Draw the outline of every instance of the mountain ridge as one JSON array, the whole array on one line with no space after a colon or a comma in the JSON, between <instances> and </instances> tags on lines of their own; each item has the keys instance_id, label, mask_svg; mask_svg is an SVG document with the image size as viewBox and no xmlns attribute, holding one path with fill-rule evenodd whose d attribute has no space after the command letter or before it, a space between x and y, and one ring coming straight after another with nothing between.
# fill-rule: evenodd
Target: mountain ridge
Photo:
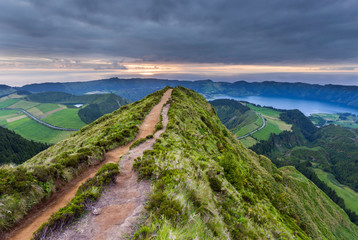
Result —
<instances>
[{"instance_id":1,"label":"mountain ridge","mask_svg":"<svg viewBox=\"0 0 358 240\"><path fill-rule=\"evenodd\" d=\"M358 227L349 221L348 216L319 189L293 167L276 168L269 159L245 148L222 124L213 107L200 94L182 87L177 87L173 89L168 115L169 121L166 130L154 145L153 150L149 150L135 160L134 167L141 179L152 180L153 187L146 204L145 221L139 223L140 230L134 235L134 239L147 239L152 237L166 239L170 236L179 239L278 239L358 239ZM0 171L0 187L0 191L15 191L8 193L6 207L12 202L21 186L6 185L1 179L7 171L13 174L17 171L23 171L29 174L40 166L44 168L40 173L47 174L45 185L53 190L54 185L47 180L57 175L67 178L69 182L80 169L100 160L105 151L132 140L138 132L137 124L141 121L163 94L164 89L151 95L140 101L124 106L113 113L104 116L82 129L71 137L55 145L24 164L19 169ZM5 223L2 215L0 223ZM27 175L29 180L31 184L31 175ZM54 166L62 171L55 171ZM41 176L38 171L37 178ZM7 214L8 219L13 219Z\"/></svg>"},{"instance_id":2,"label":"mountain ridge","mask_svg":"<svg viewBox=\"0 0 358 240\"><path fill-rule=\"evenodd\" d=\"M183 81L179 80L172 80L149 78L145 79L139 78L126 79L114 78L82 82L45 83L28 84L22 87L15 87L16 90L24 90L33 92L54 91L61 91L73 94L83 94L94 91L102 90L115 93L132 101L136 101L151 93L167 86L175 87L176 86L184 86L200 93L206 96L213 96L223 94L233 97L254 95L267 96L275 96L300 98L324 101L341 104L357 108L358 106L358 86L338 85L329 84L325 85L302 83L298 82L294 83L269 81L259 82L248 82L244 81L228 82L215 82L211 80ZM133 90L137 91L134 94Z\"/></svg>"}]
</instances>

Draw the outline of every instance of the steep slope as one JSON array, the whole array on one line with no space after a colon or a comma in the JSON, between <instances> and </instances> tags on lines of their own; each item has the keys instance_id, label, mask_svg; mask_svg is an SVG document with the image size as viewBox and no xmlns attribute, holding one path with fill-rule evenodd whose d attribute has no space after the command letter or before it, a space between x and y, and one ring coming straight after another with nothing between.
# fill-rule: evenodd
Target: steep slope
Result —
<instances>
[{"instance_id":1,"label":"steep slope","mask_svg":"<svg viewBox=\"0 0 358 240\"><path fill-rule=\"evenodd\" d=\"M0 232L4 231L20 221L30 210L35 208L37 204L41 203L46 205L46 199L51 200L50 196L64 187L86 171L97 171L100 162L105 160L104 155L107 151L111 150L119 146L123 146L133 141L139 132L139 127L146 116L154 106L160 102L163 94L167 89L163 89L146 97L142 100L123 107L110 114L104 116L77 132L68 138L40 153L31 159L16 167L8 166L0 169ZM4 236L0 233L0 238Z\"/></svg>"},{"instance_id":2,"label":"steep slope","mask_svg":"<svg viewBox=\"0 0 358 240\"><path fill-rule=\"evenodd\" d=\"M138 239L147 239L154 237L160 239L285 239L358 239L358 228L348 220L347 215L310 181L292 167L276 168L267 157L258 155L242 146L221 123L211 105L207 103L203 97L192 91L180 87L174 89L169 114L169 123L166 131L155 145L153 150L145 152L144 156L137 159L135 165L140 177L150 179L154 182L147 206L147 215L140 230L134 236Z\"/></svg>"},{"instance_id":3,"label":"steep slope","mask_svg":"<svg viewBox=\"0 0 358 240\"><path fill-rule=\"evenodd\" d=\"M173 90L168 114L169 120L166 130L157 141L152 150L148 150L135 160L134 166L140 178L152 180L153 185L146 207L147 211L140 228L134 236L137 239L309 239L358 239L358 228L350 222L346 214L310 181L292 167L276 168L269 159L245 148L222 124L217 116L213 107L200 95L188 89L178 87ZM57 144L16 168L0 169L0 227L5 228L18 221L28 209L82 172L96 163L101 162L106 151L131 142L138 133L138 127L148 113L161 99L165 89L151 95L140 101L123 107L111 114L106 115L82 129L70 138Z\"/></svg>"},{"instance_id":4,"label":"steep slope","mask_svg":"<svg viewBox=\"0 0 358 240\"><path fill-rule=\"evenodd\" d=\"M11 163L19 164L23 162L32 157L38 153L46 149L48 145L41 143L36 142L27 140L23 138L19 135L14 132L0 126L0 164Z\"/></svg>"}]
</instances>

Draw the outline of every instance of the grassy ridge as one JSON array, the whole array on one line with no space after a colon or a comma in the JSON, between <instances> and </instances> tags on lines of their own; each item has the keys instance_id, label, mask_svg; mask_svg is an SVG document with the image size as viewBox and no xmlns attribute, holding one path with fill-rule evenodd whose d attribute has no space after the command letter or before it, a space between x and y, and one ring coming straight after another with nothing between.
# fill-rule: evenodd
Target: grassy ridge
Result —
<instances>
[{"instance_id":1,"label":"grassy ridge","mask_svg":"<svg viewBox=\"0 0 358 240\"><path fill-rule=\"evenodd\" d=\"M6 167L0 168L0 232L11 227L15 223L19 221L30 209L42 200L48 197L62 185L70 181L84 169L103 160L102 157L105 152L118 146L124 145L134 139L138 132L139 126L147 114L160 100L166 88L146 97L142 100L123 107L110 114L104 116L83 128L68 138L40 153L31 159L16 167Z\"/></svg>"},{"instance_id":2,"label":"grassy ridge","mask_svg":"<svg viewBox=\"0 0 358 240\"><path fill-rule=\"evenodd\" d=\"M147 206L147 220L135 235L135 239L149 239L154 236L158 239L298 239L320 238L325 239L358 239L358 228L348 220L347 215L310 181L292 167L277 169L269 159L258 155L242 146L235 138L221 123L211 105L206 102L204 98L192 91L180 87L174 89L169 114L169 123L166 131L155 145L153 150L145 152L143 157L136 159L134 167L138 170L140 177L152 179L154 184Z\"/></svg>"}]
</instances>

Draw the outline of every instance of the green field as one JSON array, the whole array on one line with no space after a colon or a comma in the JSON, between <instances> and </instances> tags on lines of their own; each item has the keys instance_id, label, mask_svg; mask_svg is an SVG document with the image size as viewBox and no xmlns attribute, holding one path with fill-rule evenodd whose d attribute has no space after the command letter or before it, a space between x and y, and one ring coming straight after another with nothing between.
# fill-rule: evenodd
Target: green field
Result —
<instances>
[{"instance_id":1,"label":"green field","mask_svg":"<svg viewBox=\"0 0 358 240\"><path fill-rule=\"evenodd\" d=\"M86 125L84 122L82 122L78 115L79 108L68 108L56 112L42 119L42 121L49 123L56 126L67 128L74 128L78 129Z\"/></svg>"},{"instance_id":2,"label":"green field","mask_svg":"<svg viewBox=\"0 0 358 240\"><path fill-rule=\"evenodd\" d=\"M250 136L247 137L242 139L240 139L240 143L241 141L243 145L247 147L250 147L256 144L257 142L257 140Z\"/></svg>"},{"instance_id":3,"label":"green field","mask_svg":"<svg viewBox=\"0 0 358 240\"><path fill-rule=\"evenodd\" d=\"M273 109L262 107L255 106L251 104L247 104L248 107L253 110L263 115L268 116L275 118L279 118L281 112L277 111Z\"/></svg>"},{"instance_id":4,"label":"green field","mask_svg":"<svg viewBox=\"0 0 358 240\"><path fill-rule=\"evenodd\" d=\"M23 100L20 100L10 106L8 107L11 108L19 108L24 109L26 110L36 106L40 104L36 102L31 102ZM16 100L18 100L17 98Z\"/></svg>"},{"instance_id":5,"label":"green field","mask_svg":"<svg viewBox=\"0 0 358 240\"><path fill-rule=\"evenodd\" d=\"M28 117L11 122L7 122L8 119L15 118L24 114L18 114L18 111L14 110L0 110L0 125L14 131L26 139L54 144L70 136L74 132L55 130L44 126L28 118ZM78 116L79 109L74 109L64 109L50 115L43 119L45 121L55 126L71 128L80 128L85 125ZM27 110L36 116L42 113L46 113L60 107L58 104L46 103L40 103L27 101L16 98L9 98L0 102L0 107L21 108Z\"/></svg>"},{"instance_id":6,"label":"green field","mask_svg":"<svg viewBox=\"0 0 358 240\"><path fill-rule=\"evenodd\" d=\"M344 185L340 184L332 174L317 168L314 168L314 170L321 181L325 182L328 186L335 190L338 196L344 199L344 201L347 207L352 210L358 214L358 193L354 191L350 188Z\"/></svg>"},{"instance_id":7,"label":"green field","mask_svg":"<svg viewBox=\"0 0 358 240\"><path fill-rule=\"evenodd\" d=\"M60 107L58 104L48 103L43 103L36 106L36 108L38 108L42 113L46 113L56 109Z\"/></svg>"},{"instance_id":8,"label":"green field","mask_svg":"<svg viewBox=\"0 0 358 240\"><path fill-rule=\"evenodd\" d=\"M19 111L13 110L0 110L0 119L5 118L7 118L7 116L16 116L16 113Z\"/></svg>"},{"instance_id":9,"label":"green field","mask_svg":"<svg viewBox=\"0 0 358 240\"><path fill-rule=\"evenodd\" d=\"M8 100L1 101L0 104L0 108L6 108L18 102L19 101L21 100L17 99L6 99Z\"/></svg>"},{"instance_id":10,"label":"green field","mask_svg":"<svg viewBox=\"0 0 358 240\"><path fill-rule=\"evenodd\" d=\"M252 135L256 140L265 140L269 139L269 138L272 133L277 134L281 133L282 131L279 127L279 126L271 122L270 119L266 122L266 126L264 128L257 132Z\"/></svg>"},{"instance_id":11,"label":"green field","mask_svg":"<svg viewBox=\"0 0 358 240\"><path fill-rule=\"evenodd\" d=\"M24 118L10 123L6 123L5 126L9 129L14 131L23 137L27 139L28 139L40 142L52 143L56 143L66 138L72 134L74 132L66 131L62 131L51 129L40 124L28 118Z\"/></svg>"},{"instance_id":12,"label":"green field","mask_svg":"<svg viewBox=\"0 0 358 240\"><path fill-rule=\"evenodd\" d=\"M281 120L279 118L281 112L273 109L262 107L255 106L251 104L246 104L249 108L257 113L259 113L264 117L266 121L266 125L264 128L250 136L240 140L245 146L250 147L254 145L257 141L264 140L268 140L271 134L279 134L283 131L291 131L292 125L288 124ZM262 125L262 119L258 116L255 122L245 126L240 129L240 131L234 133L237 136L242 136L258 128Z\"/></svg>"},{"instance_id":13,"label":"green field","mask_svg":"<svg viewBox=\"0 0 358 240\"><path fill-rule=\"evenodd\" d=\"M309 117L312 122L317 126L322 126L331 124L335 124L343 127L350 128L358 128L358 116L357 116L350 114L339 113L335 114L321 113L317 113L319 114L313 114Z\"/></svg>"},{"instance_id":14,"label":"green field","mask_svg":"<svg viewBox=\"0 0 358 240\"><path fill-rule=\"evenodd\" d=\"M250 123L249 124L244 126L239 129L234 134L239 137L243 136L249 133L262 126L262 121L261 117L257 116L255 121Z\"/></svg>"}]
</instances>

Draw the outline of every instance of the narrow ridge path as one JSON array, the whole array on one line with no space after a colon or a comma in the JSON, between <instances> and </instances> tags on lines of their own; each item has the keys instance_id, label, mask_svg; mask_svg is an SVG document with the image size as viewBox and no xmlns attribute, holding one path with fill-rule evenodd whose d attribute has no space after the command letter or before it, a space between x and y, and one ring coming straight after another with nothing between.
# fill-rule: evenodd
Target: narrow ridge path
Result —
<instances>
[{"instance_id":1,"label":"narrow ridge path","mask_svg":"<svg viewBox=\"0 0 358 240\"><path fill-rule=\"evenodd\" d=\"M7 236L7 239L16 240L24 240L31 239L32 235L43 223L47 221L50 216L68 203L74 196L79 186L88 179L94 176L99 169L103 164L111 162L116 163L120 158L122 156L129 152L131 145L138 139L144 138L148 135L153 134L156 125L159 120L162 108L171 96L172 89L168 89L163 95L161 100L147 115L141 125L137 137L131 142L124 146L121 146L107 152L104 156L105 160L98 165L89 169L90 170L84 172L78 177L70 183L62 190L54 194L50 201L44 209L40 209L29 217L19 226Z\"/></svg>"},{"instance_id":2,"label":"narrow ridge path","mask_svg":"<svg viewBox=\"0 0 358 240\"><path fill-rule=\"evenodd\" d=\"M148 181L138 181L138 174L132 170L133 161L137 158L143 155L144 151L152 149L156 141L165 130L169 120L168 118L169 104L163 107L162 117L163 115L163 129L155 133L153 138L148 140L136 147L132 149L120 159L121 170L119 175L116 179L116 183L110 186L105 190L97 203L93 206L92 213L89 213L76 223L54 237L53 239L60 240L69 240L76 239L80 240L84 239L101 240L109 240L128 239L134 234L135 228L141 214L144 210L144 205L151 188L151 183Z\"/></svg>"}]
</instances>

